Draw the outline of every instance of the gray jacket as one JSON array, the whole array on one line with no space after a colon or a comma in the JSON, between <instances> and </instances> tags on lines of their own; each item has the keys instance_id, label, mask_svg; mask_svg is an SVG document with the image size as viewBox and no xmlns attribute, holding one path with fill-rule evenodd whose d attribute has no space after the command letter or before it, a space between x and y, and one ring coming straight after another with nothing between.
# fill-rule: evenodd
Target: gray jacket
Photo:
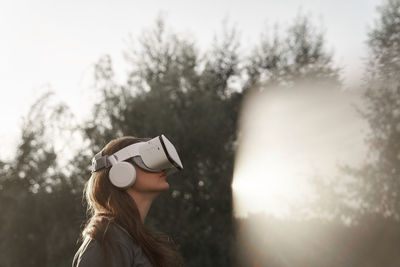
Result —
<instances>
[{"instance_id":1,"label":"gray jacket","mask_svg":"<svg viewBox=\"0 0 400 267\"><path fill-rule=\"evenodd\" d=\"M111 266L106 267L153 267L152 265L138 244L134 241L126 230L117 224L112 223L110 226L109 232L111 236L111 241L116 249L110 252ZM72 267L96 267L105 266L105 261L101 247L99 242L90 238L86 238L76 253L72 263Z\"/></svg>"}]
</instances>

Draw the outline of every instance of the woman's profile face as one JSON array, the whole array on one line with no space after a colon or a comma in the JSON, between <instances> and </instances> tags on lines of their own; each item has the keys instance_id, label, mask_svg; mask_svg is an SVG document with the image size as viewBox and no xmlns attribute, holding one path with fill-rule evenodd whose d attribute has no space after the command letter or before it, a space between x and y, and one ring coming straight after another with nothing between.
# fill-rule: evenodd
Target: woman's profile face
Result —
<instances>
[{"instance_id":1,"label":"woman's profile face","mask_svg":"<svg viewBox=\"0 0 400 267\"><path fill-rule=\"evenodd\" d=\"M136 170L136 173L137 177L135 182L132 188L139 192L145 193L148 192L148 193L161 192L169 189L169 185L166 179L165 171L156 173L148 172L145 171L136 166L134 166Z\"/></svg>"}]
</instances>

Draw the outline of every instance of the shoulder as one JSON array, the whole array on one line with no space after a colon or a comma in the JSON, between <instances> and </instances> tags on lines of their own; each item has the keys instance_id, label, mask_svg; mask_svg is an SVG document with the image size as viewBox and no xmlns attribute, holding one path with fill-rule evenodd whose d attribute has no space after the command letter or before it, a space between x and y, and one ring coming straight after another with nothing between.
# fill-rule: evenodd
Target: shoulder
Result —
<instances>
[{"instance_id":1,"label":"shoulder","mask_svg":"<svg viewBox=\"0 0 400 267\"><path fill-rule=\"evenodd\" d=\"M131 237L127 231L120 226L115 224L110 224L109 233L111 249L107 251L110 253L111 266L151 266L151 265L142 251L140 247ZM101 245L97 240L86 238L79 249L76 253L73 262L73 267L82 267L105 266L105 258L103 249ZM139 264L143 262L143 265Z\"/></svg>"},{"instance_id":2,"label":"shoulder","mask_svg":"<svg viewBox=\"0 0 400 267\"><path fill-rule=\"evenodd\" d=\"M98 241L93 239L87 238L82 244L80 248L75 255L73 262L73 267L98 267L106 266L105 254L101 245ZM113 242L111 250L108 250L111 263L112 267L127 266L133 266L134 258L132 250L130 249L122 243L118 242Z\"/></svg>"},{"instance_id":3,"label":"shoulder","mask_svg":"<svg viewBox=\"0 0 400 267\"><path fill-rule=\"evenodd\" d=\"M84 267L101 266L105 266L105 262L103 257L103 253L100 244L95 240L87 237L83 242L78 250L75 254L72 265L74 267Z\"/></svg>"},{"instance_id":4,"label":"shoulder","mask_svg":"<svg viewBox=\"0 0 400 267\"><path fill-rule=\"evenodd\" d=\"M112 243L117 243L124 246L131 248L135 248L140 246L137 243L125 229L116 223L111 223L109 227L108 232L110 239Z\"/></svg>"},{"instance_id":5,"label":"shoulder","mask_svg":"<svg viewBox=\"0 0 400 267\"><path fill-rule=\"evenodd\" d=\"M114 241L129 248L131 253L132 253L133 259L135 264L132 266L137 266L150 267L152 266L146 255L145 255L137 241L133 239L133 238L124 228L119 225L115 223L114 223L111 229L110 230L114 235Z\"/></svg>"}]
</instances>

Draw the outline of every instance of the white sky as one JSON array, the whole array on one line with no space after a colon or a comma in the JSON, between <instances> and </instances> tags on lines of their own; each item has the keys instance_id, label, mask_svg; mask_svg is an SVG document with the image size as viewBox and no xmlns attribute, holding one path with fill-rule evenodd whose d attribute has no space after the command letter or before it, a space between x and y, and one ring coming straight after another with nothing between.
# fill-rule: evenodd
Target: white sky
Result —
<instances>
[{"instance_id":1,"label":"white sky","mask_svg":"<svg viewBox=\"0 0 400 267\"><path fill-rule=\"evenodd\" d=\"M337 0L333 1L311 0L298 1L292 0L277 0L259 1L255 0L193 1L174 1L90 0L81 1L73 0L52 1L48 0L1 0L0 5L0 32L2 39L0 43L0 86L2 94L0 101L1 124L0 133L1 142L0 159L10 155L17 139L21 122L20 118L26 113L31 103L43 92L50 88L54 90L59 98L67 102L78 116L83 117L90 108L90 99L91 93L88 84L91 66L101 55L110 54L119 73L124 74L125 68L121 52L125 48L124 41L131 32L135 37L144 29L150 27L160 12L166 14L167 23L178 32L192 35L202 47L206 47L211 41L215 32L220 29L222 20L227 17L231 22L236 23L242 34L244 49L256 43L261 32L266 23L272 24L278 22L284 25L294 18L300 8L306 13L312 14L316 22L322 20L326 33L328 48L334 50L336 63L344 67L343 75L348 86L360 80L362 69L361 58L366 56L365 44L367 25L372 25L376 13L375 8L382 1L374 0Z\"/></svg>"}]
</instances>

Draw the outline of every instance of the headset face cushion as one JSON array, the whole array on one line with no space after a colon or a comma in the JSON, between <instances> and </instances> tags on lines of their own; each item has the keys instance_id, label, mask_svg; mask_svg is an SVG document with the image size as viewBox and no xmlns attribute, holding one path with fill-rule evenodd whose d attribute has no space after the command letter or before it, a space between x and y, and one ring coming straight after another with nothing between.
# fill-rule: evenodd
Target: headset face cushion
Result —
<instances>
[{"instance_id":1,"label":"headset face cushion","mask_svg":"<svg viewBox=\"0 0 400 267\"><path fill-rule=\"evenodd\" d=\"M137 156L132 158L134 163L140 168L145 171L149 172L153 172L156 173L161 171L159 170L155 170L151 169L145 165L145 164L140 156Z\"/></svg>"},{"instance_id":2,"label":"headset face cushion","mask_svg":"<svg viewBox=\"0 0 400 267\"><path fill-rule=\"evenodd\" d=\"M136 179L136 171L134 167L131 163L127 162L119 162L117 163L111 167L109 174L110 182L115 186L121 189L126 189L134 184L134 183Z\"/></svg>"}]
</instances>

